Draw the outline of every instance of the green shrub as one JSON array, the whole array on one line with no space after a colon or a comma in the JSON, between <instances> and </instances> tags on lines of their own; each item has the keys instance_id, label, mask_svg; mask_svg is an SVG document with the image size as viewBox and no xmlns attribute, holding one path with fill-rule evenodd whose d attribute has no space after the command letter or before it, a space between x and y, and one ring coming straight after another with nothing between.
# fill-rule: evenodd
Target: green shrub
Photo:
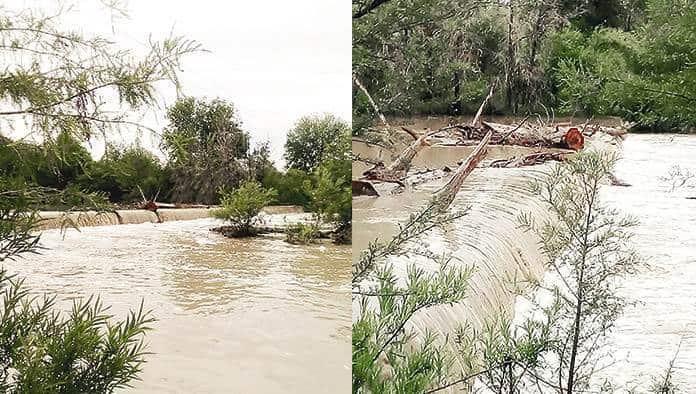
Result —
<instances>
[{"instance_id":1,"label":"green shrub","mask_svg":"<svg viewBox=\"0 0 696 394\"><path fill-rule=\"evenodd\" d=\"M258 182L252 181L245 181L240 187L233 191L221 191L221 208L214 211L213 215L218 218L223 219L229 222L236 236L242 237L255 235L255 231L253 227L256 223L258 219L258 215L262 208L273 202L277 195L276 190L263 188Z\"/></svg>"},{"instance_id":2,"label":"green shrub","mask_svg":"<svg viewBox=\"0 0 696 394\"><path fill-rule=\"evenodd\" d=\"M5 392L28 393L103 393L112 392L116 389L130 387L129 382L137 378L142 369L147 354L143 336L150 329L150 325L154 320L141 306L139 310L131 313L124 321L114 322L99 299L90 298L84 301L76 301L66 317L55 311L55 297L45 297L39 301L23 286L23 281L8 277L4 271L0 271L0 287L4 292L1 303L3 312L0 322L0 391Z\"/></svg>"},{"instance_id":3,"label":"green shrub","mask_svg":"<svg viewBox=\"0 0 696 394\"><path fill-rule=\"evenodd\" d=\"M334 241L338 243L350 243L352 227L352 194L350 182L350 162L346 160L332 160L324 163L315 173L314 182L306 182L305 187L311 198L310 207L321 221L332 223L336 226Z\"/></svg>"},{"instance_id":4,"label":"green shrub","mask_svg":"<svg viewBox=\"0 0 696 394\"><path fill-rule=\"evenodd\" d=\"M310 197L304 187L305 182L311 180L311 175L301 170L293 169L289 169L284 173L279 171L273 167L267 167L264 172L262 183L264 187L274 189L279 193L275 202L282 205L297 205L306 208L310 208Z\"/></svg>"},{"instance_id":5,"label":"green shrub","mask_svg":"<svg viewBox=\"0 0 696 394\"><path fill-rule=\"evenodd\" d=\"M319 236L317 225L313 224L298 223L288 226L285 233L286 235L286 242L293 244L310 244L314 242Z\"/></svg>"},{"instance_id":6,"label":"green shrub","mask_svg":"<svg viewBox=\"0 0 696 394\"><path fill-rule=\"evenodd\" d=\"M144 337L154 319L141 307L122 321L114 321L100 301L93 298L75 302L69 314L61 314L55 304L56 298L47 296L40 299L30 293L21 280L7 275L4 268L0 268L0 393L105 393L128 387L131 381L138 378L147 354ZM35 230L38 218L34 207L61 195L46 194L46 189L28 185L23 179L11 179L0 176L0 235L0 264L9 263L22 256L36 251L39 235Z\"/></svg>"}]
</instances>

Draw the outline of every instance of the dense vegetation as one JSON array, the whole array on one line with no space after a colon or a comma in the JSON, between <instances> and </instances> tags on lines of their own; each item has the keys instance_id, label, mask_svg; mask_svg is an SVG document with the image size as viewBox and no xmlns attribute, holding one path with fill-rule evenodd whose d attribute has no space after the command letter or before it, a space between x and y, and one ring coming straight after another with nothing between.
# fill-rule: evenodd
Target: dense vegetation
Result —
<instances>
[{"instance_id":1,"label":"dense vegetation","mask_svg":"<svg viewBox=\"0 0 696 394\"><path fill-rule=\"evenodd\" d=\"M548 1L526 0L495 1L413 0L370 1L354 0L353 70L356 77L383 113L394 115L412 115L425 114L458 115L474 112L493 84L497 85L490 112L501 114L538 113L543 116L572 115L579 117L619 116L636 124L636 128L663 131L696 131L696 117L691 109L696 102L696 4L693 0L556 0ZM356 82L354 93L354 132L361 133L374 122L376 112L367 95Z\"/></svg>"},{"instance_id":2,"label":"dense vegetation","mask_svg":"<svg viewBox=\"0 0 696 394\"><path fill-rule=\"evenodd\" d=\"M137 144L125 146L108 145L105 154L96 161L80 138L68 132L62 132L42 144L14 141L0 135L0 176L19 178L32 185L60 190L82 190L101 196L113 203L127 204L157 197L158 201L167 201L212 204L220 203L220 190L236 188L246 181L257 181L279 193L273 203L302 206L308 209L319 209L329 215L338 214L350 221L348 194L329 195L337 192L317 190L315 185L325 185L347 191L350 174L348 155L349 124L331 115L308 116L301 118L289 134L286 146L288 167L286 171L279 171L269 159L268 145L264 144L251 148L249 133L243 130L232 104L219 99L209 101L192 98L184 98L175 103L168 111L170 124L164 132L162 146L167 158L163 160ZM338 197L342 208L332 207L337 201L319 203L319 198ZM49 208L66 208L63 204Z\"/></svg>"}]
</instances>

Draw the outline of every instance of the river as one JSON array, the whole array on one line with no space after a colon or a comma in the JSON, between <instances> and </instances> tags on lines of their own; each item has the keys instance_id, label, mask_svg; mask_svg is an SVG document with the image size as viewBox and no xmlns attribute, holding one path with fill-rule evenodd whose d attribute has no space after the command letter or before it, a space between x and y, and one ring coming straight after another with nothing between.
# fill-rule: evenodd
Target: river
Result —
<instances>
[{"instance_id":1,"label":"river","mask_svg":"<svg viewBox=\"0 0 696 394\"><path fill-rule=\"evenodd\" d=\"M606 202L638 219L639 224L635 229L634 244L651 268L623 280L621 294L638 304L628 307L619 319L611 337L616 363L604 373L615 378L617 383L629 388L638 385L643 389L647 376L659 374L667 368L670 361L676 354L674 380L684 393L696 392L696 279L696 200L686 198L696 196L695 183L688 183L673 190L672 182L664 179L675 165L696 174L696 135L633 134L623 143L622 158L617 164L616 175L633 186L626 188L612 188L604 191Z\"/></svg>"},{"instance_id":2,"label":"river","mask_svg":"<svg viewBox=\"0 0 696 394\"><path fill-rule=\"evenodd\" d=\"M620 149L622 157L614 173L621 179L630 183L631 187L605 187L602 193L607 203L639 219L634 238L635 247L650 265L649 269L623 280L620 292L631 304L619 319L609 339L615 364L596 376L610 378L620 387L644 392L654 376L663 372L680 347L675 363L675 381L684 393L696 390L696 290L696 200L685 197L696 197L696 189L687 184L672 191L672 182L664 179L675 164L696 174L696 136L672 135L630 134ZM440 306L418 314L413 320L410 328L419 333L431 330L445 334L450 333L464 321L480 328L486 318L494 315L513 316L515 301L512 284L526 278L539 279L544 275L543 259L535 246L535 241L520 233L515 224L519 212L528 212L542 220L548 213L523 191L522 184L538 171L544 171L548 165L524 169L479 169L473 172L452 204L452 209L470 208L469 213L446 228L429 233L420 241L436 252L450 252L463 264L476 267L468 300L451 306ZM377 236L385 240L408 215L424 205L428 198L444 181L428 182L400 195L385 195L378 198L360 197L354 198L354 256ZM425 149L413 164L432 168L453 164L467 156L467 148L432 147ZM411 256L391 259L397 269L413 262L427 268L429 264ZM508 157L514 152L508 147L490 147L489 158ZM354 144L354 149L364 157L378 157L377 148ZM365 168L364 164L354 162L354 177Z\"/></svg>"},{"instance_id":3,"label":"river","mask_svg":"<svg viewBox=\"0 0 696 394\"><path fill-rule=\"evenodd\" d=\"M40 255L30 255L6 265L9 271L26 278L27 285L33 292L58 294L62 306L68 309L73 298L98 295L117 317L124 317L128 310L137 308L142 299L157 320L147 338L150 352L139 382L125 392L142 393L210 393L233 392L300 393L350 392L350 247L321 244L306 246L289 245L278 237L260 237L252 239L228 239L208 230L221 223L213 219L81 228L80 232L69 230L64 236L57 230L43 231L40 244L45 248Z\"/></svg>"}]
</instances>

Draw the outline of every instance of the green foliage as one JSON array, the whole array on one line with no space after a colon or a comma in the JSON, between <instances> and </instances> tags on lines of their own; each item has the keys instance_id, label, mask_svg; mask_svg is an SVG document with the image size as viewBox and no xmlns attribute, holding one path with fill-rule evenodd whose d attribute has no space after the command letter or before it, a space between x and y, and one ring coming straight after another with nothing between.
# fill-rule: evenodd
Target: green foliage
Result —
<instances>
[{"instance_id":1,"label":"green foliage","mask_svg":"<svg viewBox=\"0 0 696 394\"><path fill-rule=\"evenodd\" d=\"M66 31L59 15L42 16L41 12L26 10L14 13L4 8L0 13L0 38L4 44L3 53L7 66L0 71L0 98L8 106L0 115L12 125L21 125L49 140L62 132L86 140L98 133L106 138L115 129L130 128L146 130L145 126L128 120L127 114L157 105L155 85L167 81L178 87L178 72L182 57L200 50L199 44L180 37L171 37L160 42L150 41L150 47L141 55L121 48L107 39L85 35L77 31ZM106 111L106 103L114 104Z\"/></svg>"},{"instance_id":2,"label":"green foliage","mask_svg":"<svg viewBox=\"0 0 696 394\"><path fill-rule=\"evenodd\" d=\"M352 283L353 289L353 301L358 311L353 323L352 349L353 393L421 393L445 384L445 380L450 376L451 356L445 349L446 339L427 332L417 343L412 342L415 334L409 328L408 324L415 314L429 307L461 301L467 294L467 283L472 271L449 266L450 258L439 259L415 242L419 237L433 228L460 218L466 212L446 213L433 201L416 214L412 215L389 242L383 243L376 240L361 255L359 260L353 267ZM412 254L433 257L439 269L432 271L426 271L412 264L408 266L406 278L398 278L394 273L393 267L386 262L389 256Z\"/></svg>"},{"instance_id":3,"label":"green foliage","mask_svg":"<svg viewBox=\"0 0 696 394\"><path fill-rule=\"evenodd\" d=\"M375 273L376 284L369 290L359 290L360 312L358 318L353 324L352 344L353 348L353 393L422 393L444 382L450 371L451 360L441 341L434 334L426 333L417 346L408 346L414 334L405 328L407 323L418 311L440 304L449 304L460 301L465 297L471 270L449 269L445 263L441 271L430 273L410 265L404 287L400 286L390 266L379 267Z\"/></svg>"},{"instance_id":4,"label":"green foliage","mask_svg":"<svg viewBox=\"0 0 696 394\"><path fill-rule=\"evenodd\" d=\"M221 208L213 212L213 216L229 221L237 236L243 237L255 235L253 225L257 222L259 214L262 208L272 203L277 196L277 192L272 189L265 189L258 182L252 181L244 181L238 188L233 191L222 191L220 199L221 201Z\"/></svg>"},{"instance_id":5,"label":"green foliage","mask_svg":"<svg viewBox=\"0 0 696 394\"><path fill-rule=\"evenodd\" d=\"M98 161L94 161L84 147L71 134L61 133L55 141L50 141L42 145L14 142L6 139L0 141L0 176L16 178L35 186L64 192L65 202L52 208L79 206L79 199L75 198L83 191L106 195L111 202L125 202L141 200L140 188L147 197L153 197L161 191L160 197L167 198L166 192L171 189L168 172L154 155L138 146L132 146L121 150L111 147L107 148L106 154Z\"/></svg>"},{"instance_id":6,"label":"green foliage","mask_svg":"<svg viewBox=\"0 0 696 394\"><path fill-rule=\"evenodd\" d=\"M691 109L696 101L692 92L696 90L696 38L696 4L691 0L674 1L662 0L592 1L547 1L525 0L465 3L446 0L396 0L380 3L373 9L362 0L354 0L354 10L371 9L368 13L354 20L353 71L386 115L440 114L455 115L475 112L493 81L498 81L490 107L492 113L553 112L587 117L609 115L619 116L636 123L637 128L658 131L692 131L696 129L696 116ZM353 92L354 134L362 134L371 127L376 115L365 94L356 87Z\"/></svg>"},{"instance_id":7,"label":"green foliage","mask_svg":"<svg viewBox=\"0 0 696 394\"><path fill-rule=\"evenodd\" d=\"M284 173L271 166L265 169L262 183L264 187L274 189L278 192L277 203L283 205L297 205L306 208L310 208L310 197L305 187L306 183L312 181L312 175L300 170L290 168Z\"/></svg>"},{"instance_id":8,"label":"green foliage","mask_svg":"<svg viewBox=\"0 0 696 394\"><path fill-rule=\"evenodd\" d=\"M153 42L143 56L120 48L101 37L89 37L75 31L65 31L59 14L40 18L41 12L26 9L14 14L2 7L0 11L0 29L5 67L0 72L0 98L5 106L0 117L9 128L40 136L44 146L9 141L0 134L0 263L13 262L36 250L38 217L35 211L40 207L99 203L95 197L80 190L72 182L83 175L85 167L92 161L82 144L97 133L107 139L115 129L132 128L144 131L145 126L128 120L128 115L154 106L156 102L155 85L168 81L178 86L178 73L181 57L199 49L197 44L181 38L171 38L161 42ZM71 312L63 316L53 297L46 296L42 299L32 296L19 279L7 276L3 267L0 271L0 289L3 293L0 304L0 391L11 393L100 393L128 387L140 375L146 354L144 335L153 321L142 307L121 321L115 321L98 299L91 298L75 303Z\"/></svg>"},{"instance_id":9,"label":"green foliage","mask_svg":"<svg viewBox=\"0 0 696 394\"><path fill-rule=\"evenodd\" d=\"M142 307L122 321L114 321L99 300L90 298L84 301L76 301L71 312L66 316L60 314L55 297L46 296L40 299L32 295L20 279L8 276L3 267L0 271L0 366L0 389L4 392L54 392L63 393L86 392L111 392L118 388L126 388L140 374L146 354L144 335L153 321ZM35 230L38 218L34 207L56 199L65 199L64 192L56 193L49 189L28 186L25 180L17 178L12 179L0 176L0 263L15 261L21 263L20 257L36 251L39 237Z\"/></svg>"},{"instance_id":10,"label":"green foliage","mask_svg":"<svg viewBox=\"0 0 696 394\"><path fill-rule=\"evenodd\" d=\"M20 254L34 250L39 239L38 235L31 233L38 219L36 213L31 211L30 207L34 201L34 197L24 181L15 177L14 179L0 176L0 261L9 260Z\"/></svg>"},{"instance_id":11,"label":"green foliage","mask_svg":"<svg viewBox=\"0 0 696 394\"><path fill-rule=\"evenodd\" d=\"M160 200L166 200L171 187L169 179L169 172L152 153L137 145L134 145L121 150L110 146L105 154L99 161L90 163L85 169L85 173L76 180L77 185L86 190L106 193L112 202L122 202L138 201L142 199L141 191L146 198L153 198L157 195Z\"/></svg>"},{"instance_id":12,"label":"green foliage","mask_svg":"<svg viewBox=\"0 0 696 394\"><path fill-rule=\"evenodd\" d=\"M174 187L172 197L178 201L198 202L210 204L217 202L217 190L237 187L244 181L250 179L261 180L265 168L271 165L268 159L269 150L266 144L250 151L249 134L241 129L241 123L237 117L235 108L232 104L219 99L208 101L189 97L178 100L168 111L169 125L163 135L162 145L170 160Z\"/></svg>"},{"instance_id":13,"label":"green foliage","mask_svg":"<svg viewBox=\"0 0 696 394\"><path fill-rule=\"evenodd\" d=\"M350 243L352 226L352 192L350 182L350 162L346 160L332 160L322 164L315 172L314 182L305 181L305 188L310 198L310 207L320 220L333 223L337 226L337 243Z\"/></svg>"},{"instance_id":14,"label":"green foliage","mask_svg":"<svg viewBox=\"0 0 696 394\"><path fill-rule=\"evenodd\" d=\"M566 112L580 112L587 115L618 115L635 122L637 127L656 131L693 130L696 125L696 118L691 110L696 99L692 93L696 87L696 31L694 27L696 16L693 2L670 2L656 0L647 2L647 9L644 23L634 32L624 32L608 29L600 29L592 32L588 35L566 30L555 35L552 40L549 70L558 88L560 108Z\"/></svg>"},{"instance_id":15,"label":"green foliage","mask_svg":"<svg viewBox=\"0 0 696 394\"><path fill-rule=\"evenodd\" d=\"M0 174L7 176L20 177L39 186L62 189L66 187L84 172L84 167L92 160L89 153L76 138L66 132L62 132L54 139L50 139L42 145L18 142L14 142L8 139L0 139Z\"/></svg>"},{"instance_id":16,"label":"green foliage","mask_svg":"<svg viewBox=\"0 0 696 394\"><path fill-rule=\"evenodd\" d=\"M540 238L540 247L545 256L550 276L540 283L536 283L535 294L530 300L530 307L521 323L513 328L507 322L501 325L496 336L505 339L501 345L491 341L486 348L486 369L491 369L485 376L485 384L496 392L524 392L542 387L555 391L560 383L563 392L602 391L611 385L605 381L600 388L591 386L593 375L611 361L606 341L626 303L617 291L618 279L637 272L643 262L632 248L630 228L636 224L634 220L603 204L600 197L600 188L607 178L616 160L614 156L591 151L582 153L558 166L544 177L532 184L531 190L538 195L554 216L554 220L540 222L527 213L520 216L520 225ZM508 360L508 367L502 370L495 368L503 360Z\"/></svg>"},{"instance_id":17,"label":"green foliage","mask_svg":"<svg viewBox=\"0 0 696 394\"><path fill-rule=\"evenodd\" d=\"M325 114L320 116L308 116L301 118L287 136L285 157L288 168L301 170L310 173L317 169L320 164L328 160L344 158L350 149L349 142L350 127L346 122L330 114Z\"/></svg>"},{"instance_id":18,"label":"green foliage","mask_svg":"<svg viewBox=\"0 0 696 394\"><path fill-rule=\"evenodd\" d=\"M296 223L288 226L285 233L286 237L286 242L293 244L310 244L314 242L319 237L317 225L314 223L309 224L303 223Z\"/></svg>"},{"instance_id":19,"label":"green foliage","mask_svg":"<svg viewBox=\"0 0 696 394\"><path fill-rule=\"evenodd\" d=\"M31 296L22 281L8 277L4 271L0 271L0 289L4 290L1 304L3 312L0 321L0 388L4 392L51 392L58 393L99 392L108 393L120 388L130 387L130 382L139 376L147 354L143 336L148 331L153 320L142 306L122 321L114 321L98 298L75 302L68 316L63 316L56 311L55 297L45 297L41 299Z\"/></svg>"}]
</instances>

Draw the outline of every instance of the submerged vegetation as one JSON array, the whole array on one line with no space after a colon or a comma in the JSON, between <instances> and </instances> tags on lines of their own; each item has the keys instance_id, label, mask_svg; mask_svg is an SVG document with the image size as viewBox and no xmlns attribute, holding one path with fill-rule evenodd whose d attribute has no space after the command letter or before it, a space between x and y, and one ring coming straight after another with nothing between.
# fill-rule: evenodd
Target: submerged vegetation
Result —
<instances>
[{"instance_id":1,"label":"submerged vegetation","mask_svg":"<svg viewBox=\"0 0 696 394\"><path fill-rule=\"evenodd\" d=\"M258 182L250 181L246 181L233 191L226 190L221 192L221 207L213 212L213 215L229 222L232 228L230 234L236 237L241 237L252 236L256 234L254 226L259 220L258 215L263 208L271 203L277 195L276 191L272 189L264 189Z\"/></svg>"},{"instance_id":2,"label":"submerged vegetation","mask_svg":"<svg viewBox=\"0 0 696 394\"><path fill-rule=\"evenodd\" d=\"M544 117L564 115L588 118L611 115L633 122L637 128L659 131L696 131L696 117L691 109L696 101L696 52L695 48L696 4L693 0L595 1L544 1L524 0L496 1L410 0L374 1L353 0L353 71L357 82L353 92L355 133L364 133L377 119L377 109L385 114L403 116L424 114L457 115L473 113L494 83L498 85L490 105L491 114L540 114Z\"/></svg>"}]
</instances>

